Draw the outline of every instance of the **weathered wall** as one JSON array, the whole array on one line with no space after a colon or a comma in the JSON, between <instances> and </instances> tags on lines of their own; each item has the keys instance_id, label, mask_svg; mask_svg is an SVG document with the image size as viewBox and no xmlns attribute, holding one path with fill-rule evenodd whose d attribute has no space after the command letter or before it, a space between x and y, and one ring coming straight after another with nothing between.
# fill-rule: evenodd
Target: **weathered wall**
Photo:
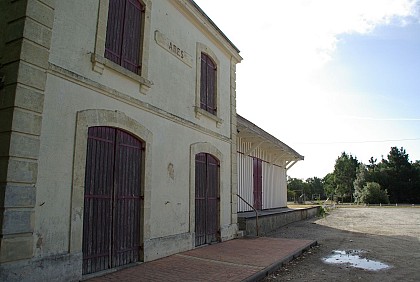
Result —
<instances>
[{"instance_id":1,"label":"weathered wall","mask_svg":"<svg viewBox=\"0 0 420 282\"><path fill-rule=\"evenodd\" d=\"M33 257L33 237L35 217L34 205L37 186L39 151L43 112L43 104L46 86L46 73L48 66L54 10L54 2L45 0L23 0L19 1L1 1L0 12L0 76L0 210L0 257L1 269L4 263Z\"/></svg>"},{"instance_id":2,"label":"weathered wall","mask_svg":"<svg viewBox=\"0 0 420 282\"><path fill-rule=\"evenodd\" d=\"M231 54L207 34L197 27L168 1L152 1L150 28L147 35L149 42L148 58L149 64L147 77L153 84L145 94L140 93L139 83L118 72L111 68L106 68L101 75L92 70L91 54L95 53L95 36L97 28L98 1L80 1L77 6L71 1L57 1L56 18L53 34L50 59L51 63L67 70L74 72L83 77L99 83L104 86L128 95L128 98L138 99L153 106L221 134L230 138L231 129L230 120ZM198 42L208 46L220 63L218 67L218 92L219 100L224 102L219 105L221 123L219 128L213 120L205 117L197 118L194 110L196 87L196 59ZM155 37L156 30L162 34L191 57L192 64L188 65L166 50L157 43Z\"/></svg>"},{"instance_id":3,"label":"weathered wall","mask_svg":"<svg viewBox=\"0 0 420 282\"><path fill-rule=\"evenodd\" d=\"M18 217L6 217L7 209L3 212L3 237L0 259L10 263L0 266L3 270L1 278L8 280L24 280L32 273L30 279L41 281L51 279L77 280L81 278L81 250L83 219L83 188L87 127L100 125L118 127L130 132L146 142L144 198L142 242L144 246L143 260L146 261L193 248L194 232L193 169L191 165L193 148L201 148L210 152L217 151L220 164L220 224L222 240L234 238L237 232L236 215L236 202L232 198L232 157L237 152L231 137L236 133L235 64L241 60L234 48L217 33L200 13L195 10L189 1L145 1L150 9L147 13L145 35L147 45L142 76L136 76L118 68L103 59L103 30L106 25L106 1L45 1L28 0L9 2L0 5L32 5L30 10L21 9L19 16L32 13L40 18L34 24L30 17L23 17L28 23L15 33L32 36L36 44L30 44L24 39L17 41L22 48L10 62L1 57L3 63L9 63L2 69L18 78L8 80L2 92L10 93L10 98L1 100L1 119L10 122L2 124L0 138L5 139L0 148L0 181L2 200L25 199ZM206 115L197 110L197 62L201 48L208 48L218 61L218 114L214 117ZM162 46L161 36L168 42L174 42L191 60L185 62ZM4 229L6 220L22 220L23 230L11 230L18 225L10 224ZM23 110L24 105L7 104L9 100L30 104ZM14 137L12 120L17 121L18 134ZM14 19L8 17L0 23L0 28ZM1 50L12 47L1 41ZM17 145L20 156L11 152ZM3 11L10 15L14 6ZM21 192L9 196L11 189ZM11 205L10 213L18 210ZM20 94L27 96L19 100ZM20 168L11 172L12 167Z\"/></svg>"}]
</instances>

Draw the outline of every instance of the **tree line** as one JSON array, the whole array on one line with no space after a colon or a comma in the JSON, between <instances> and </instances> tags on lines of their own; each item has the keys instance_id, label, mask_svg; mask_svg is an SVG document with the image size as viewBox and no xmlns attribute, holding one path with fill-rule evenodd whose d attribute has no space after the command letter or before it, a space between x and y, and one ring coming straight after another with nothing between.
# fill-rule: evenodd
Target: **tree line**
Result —
<instances>
[{"instance_id":1,"label":"tree line","mask_svg":"<svg viewBox=\"0 0 420 282\"><path fill-rule=\"evenodd\" d=\"M416 204L420 203L420 161L410 162L409 157L404 148L392 147L386 159L382 158L379 162L371 156L368 165L358 161L356 157L344 152L336 159L333 172L329 173L322 179L317 177L309 178L305 180L294 178L288 178L288 199L320 200L328 198L343 202L349 202L371 204L380 204L397 203Z\"/></svg>"}]
</instances>

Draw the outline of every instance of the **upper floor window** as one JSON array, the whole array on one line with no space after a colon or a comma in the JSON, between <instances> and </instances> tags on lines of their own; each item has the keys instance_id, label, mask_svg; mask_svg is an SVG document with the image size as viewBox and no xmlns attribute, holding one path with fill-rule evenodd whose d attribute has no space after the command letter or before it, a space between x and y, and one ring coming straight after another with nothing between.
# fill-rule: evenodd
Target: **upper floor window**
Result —
<instances>
[{"instance_id":1,"label":"upper floor window","mask_svg":"<svg viewBox=\"0 0 420 282\"><path fill-rule=\"evenodd\" d=\"M217 111L216 88L216 77L217 67L214 61L209 56L204 53L201 53L201 63L200 94L200 108L216 116Z\"/></svg>"},{"instance_id":2,"label":"upper floor window","mask_svg":"<svg viewBox=\"0 0 420 282\"><path fill-rule=\"evenodd\" d=\"M108 17L105 46L105 57L115 63L137 74L141 74L141 56L142 36L143 30L145 6L138 0L109 0Z\"/></svg>"}]
</instances>

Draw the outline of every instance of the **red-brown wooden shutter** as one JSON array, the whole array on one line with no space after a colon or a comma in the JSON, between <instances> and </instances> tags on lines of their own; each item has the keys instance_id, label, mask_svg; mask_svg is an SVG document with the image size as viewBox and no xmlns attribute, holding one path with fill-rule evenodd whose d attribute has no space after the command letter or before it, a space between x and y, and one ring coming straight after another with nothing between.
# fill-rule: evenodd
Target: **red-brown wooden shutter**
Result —
<instances>
[{"instance_id":1,"label":"red-brown wooden shutter","mask_svg":"<svg viewBox=\"0 0 420 282\"><path fill-rule=\"evenodd\" d=\"M211 155L207 153L207 204L207 230L206 239L207 243L215 242L218 240L219 220L219 164L218 160Z\"/></svg>"},{"instance_id":2,"label":"red-brown wooden shutter","mask_svg":"<svg viewBox=\"0 0 420 282\"><path fill-rule=\"evenodd\" d=\"M124 27L124 33L122 45L122 61L121 65L125 68L131 71L136 73L140 73L140 66L139 61L140 51L141 23L142 7L141 3L137 0L126 0L126 7Z\"/></svg>"},{"instance_id":3,"label":"red-brown wooden shutter","mask_svg":"<svg viewBox=\"0 0 420 282\"><path fill-rule=\"evenodd\" d=\"M200 107L205 110L207 110L207 57L206 55L202 53L201 56L201 71L200 90Z\"/></svg>"},{"instance_id":4,"label":"red-brown wooden shutter","mask_svg":"<svg viewBox=\"0 0 420 282\"><path fill-rule=\"evenodd\" d=\"M202 153L196 155L195 168L195 246L206 244L206 190L207 186L206 167L206 154Z\"/></svg>"},{"instance_id":5,"label":"red-brown wooden shutter","mask_svg":"<svg viewBox=\"0 0 420 282\"><path fill-rule=\"evenodd\" d=\"M257 158L253 158L253 187L254 207L255 209L260 210L262 209L262 160Z\"/></svg>"},{"instance_id":6,"label":"red-brown wooden shutter","mask_svg":"<svg viewBox=\"0 0 420 282\"><path fill-rule=\"evenodd\" d=\"M91 273L107 269L111 264L111 254L112 230L108 227L112 225L112 204L114 181L114 171L115 156L114 152L115 142L115 128L92 127L88 129L87 152L85 180L83 231L83 243L82 247L83 253L83 274Z\"/></svg>"},{"instance_id":7,"label":"red-brown wooden shutter","mask_svg":"<svg viewBox=\"0 0 420 282\"><path fill-rule=\"evenodd\" d=\"M216 114L216 95L215 91L216 77L216 67L212 60L208 57L207 66L207 79L208 83L207 84L207 109L210 113L215 114Z\"/></svg>"},{"instance_id":8,"label":"red-brown wooden shutter","mask_svg":"<svg viewBox=\"0 0 420 282\"><path fill-rule=\"evenodd\" d=\"M116 187L114 187L114 215L113 213L114 222L113 249L112 247L113 255L113 267L124 265L139 261L140 241L140 235L141 231L140 224L141 198L140 196L141 166L142 142L122 130L117 130L115 155L114 182Z\"/></svg>"},{"instance_id":9,"label":"red-brown wooden shutter","mask_svg":"<svg viewBox=\"0 0 420 282\"><path fill-rule=\"evenodd\" d=\"M144 8L138 0L109 0L109 6L106 41L105 44L105 57L127 69L137 74L140 74L141 68L140 59L142 20L142 15Z\"/></svg>"},{"instance_id":10,"label":"red-brown wooden shutter","mask_svg":"<svg viewBox=\"0 0 420 282\"><path fill-rule=\"evenodd\" d=\"M201 69L200 92L200 107L205 110L213 114L216 114L216 66L210 57L203 53L201 55Z\"/></svg>"},{"instance_id":11,"label":"red-brown wooden shutter","mask_svg":"<svg viewBox=\"0 0 420 282\"><path fill-rule=\"evenodd\" d=\"M114 62L121 65L121 60L122 42L124 26L125 0L109 0L109 8L108 17L106 38L105 47L105 57Z\"/></svg>"}]
</instances>

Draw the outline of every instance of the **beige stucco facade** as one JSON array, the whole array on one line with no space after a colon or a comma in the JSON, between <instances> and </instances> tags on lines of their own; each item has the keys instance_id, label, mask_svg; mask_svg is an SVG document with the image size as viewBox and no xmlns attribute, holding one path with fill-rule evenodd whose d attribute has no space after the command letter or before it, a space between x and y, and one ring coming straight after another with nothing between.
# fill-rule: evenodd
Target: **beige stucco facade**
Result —
<instances>
[{"instance_id":1,"label":"beige stucco facade","mask_svg":"<svg viewBox=\"0 0 420 282\"><path fill-rule=\"evenodd\" d=\"M220 161L220 237L222 241L234 238L237 234L236 161L236 64L241 61L238 50L215 26L191 0L146 1L142 67L141 76L130 72L104 58L104 49L108 1L20 0L16 1L0 1L0 75L5 78L0 91L0 178L1 220L0 279L25 281L62 280L79 280L82 276L83 201L88 127L105 126L122 129L144 142L142 194L144 198L142 207L141 260L148 261L189 249L194 248L195 199L195 154L208 152ZM202 50L210 53L217 63L217 115L210 114L199 108L199 57Z\"/></svg>"}]
</instances>

